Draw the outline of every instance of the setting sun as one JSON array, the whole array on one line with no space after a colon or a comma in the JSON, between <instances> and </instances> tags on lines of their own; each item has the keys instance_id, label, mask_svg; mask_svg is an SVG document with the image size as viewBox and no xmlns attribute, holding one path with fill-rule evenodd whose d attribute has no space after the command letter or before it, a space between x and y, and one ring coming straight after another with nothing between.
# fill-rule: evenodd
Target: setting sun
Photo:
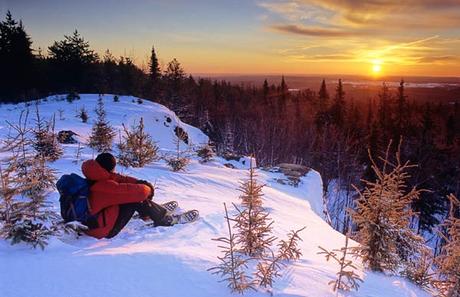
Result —
<instances>
[{"instance_id":1,"label":"setting sun","mask_svg":"<svg viewBox=\"0 0 460 297\"><path fill-rule=\"evenodd\" d=\"M374 64L372 67L372 72L375 74L377 74L381 72L382 68L380 64Z\"/></svg>"}]
</instances>

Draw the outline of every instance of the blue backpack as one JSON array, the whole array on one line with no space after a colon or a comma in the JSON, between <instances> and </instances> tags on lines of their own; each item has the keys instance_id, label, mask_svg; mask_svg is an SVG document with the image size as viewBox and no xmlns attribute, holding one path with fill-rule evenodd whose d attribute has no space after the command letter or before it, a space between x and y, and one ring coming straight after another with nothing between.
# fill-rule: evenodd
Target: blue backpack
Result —
<instances>
[{"instance_id":1,"label":"blue backpack","mask_svg":"<svg viewBox=\"0 0 460 297\"><path fill-rule=\"evenodd\" d=\"M76 174L64 175L57 181L56 186L60 194L60 205L61 215L65 222L77 221L91 229L98 227L97 216L90 214L89 194L90 192L90 183L87 179L83 178Z\"/></svg>"}]
</instances>

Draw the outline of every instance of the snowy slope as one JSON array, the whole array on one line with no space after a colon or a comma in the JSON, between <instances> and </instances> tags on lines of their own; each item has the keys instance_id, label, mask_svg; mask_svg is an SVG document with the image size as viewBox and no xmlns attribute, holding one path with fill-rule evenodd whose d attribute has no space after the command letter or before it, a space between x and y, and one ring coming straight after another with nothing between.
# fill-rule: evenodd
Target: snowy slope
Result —
<instances>
[{"instance_id":1,"label":"snowy slope","mask_svg":"<svg viewBox=\"0 0 460 297\"><path fill-rule=\"evenodd\" d=\"M238 185L247 173L242 164L236 169L230 169L224 166L225 161L219 158L207 164L200 164L195 158L184 173L172 173L162 161L151 164L141 169L127 169L119 167L117 171L151 181L158 186L155 198L159 203L177 199L183 209L200 209L201 219L193 224L170 227L147 228L142 221L134 220L115 238L98 240L89 237L52 239L45 251L31 249L24 245L11 246L0 240L0 296L8 297L19 296L49 297L58 296L121 296L125 297L174 296L200 297L213 296L232 296L225 284L218 282L219 278L205 270L219 263L216 257L221 253L212 239L226 234L226 227L223 217L223 203L238 203ZM264 190L265 204L275 222L274 231L279 238L284 238L289 230L307 226L302 235L304 240L301 244L303 255L300 261L288 265L274 285L273 293L277 296L337 296L331 290L327 283L334 278L337 268L335 264L326 262L323 256L317 254L319 245L329 249L341 247L344 241L343 236L328 226L319 216L321 209L321 179L318 173L313 171L303 178L299 188L280 184L274 181L281 173L258 171L259 182L267 184ZM112 96L106 95L104 100L110 123L118 128L123 123L130 123L143 115L148 130L164 152L171 149L174 127L178 125L188 132L193 144L207 143L207 136L197 129L180 122L171 111L160 105L145 101L142 105L131 102L133 97L121 97L118 103L112 102ZM63 109L65 119L56 121L57 130L69 129L78 132L80 141L85 141L90 132L98 95L82 95L81 99L70 104L64 101L57 102L52 98L40 104L42 116L49 117L59 109ZM360 290L345 296L429 296L402 279L360 271L365 281ZM81 174L80 166L73 163L76 145L65 145L65 156L52 165L62 173L74 172ZM15 122L24 105L0 105L0 139L4 138L8 130L4 120ZM89 124L83 124L75 116L75 110L84 105L90 113ZM93 158L93 151L85 147L83 159ZM58 194L54 192L49 197L57 209ZM248 292L246 296L267 296L266 292ZM167 116L172 119L169 124L166 120Z\"/></svg>"}]
</instances>

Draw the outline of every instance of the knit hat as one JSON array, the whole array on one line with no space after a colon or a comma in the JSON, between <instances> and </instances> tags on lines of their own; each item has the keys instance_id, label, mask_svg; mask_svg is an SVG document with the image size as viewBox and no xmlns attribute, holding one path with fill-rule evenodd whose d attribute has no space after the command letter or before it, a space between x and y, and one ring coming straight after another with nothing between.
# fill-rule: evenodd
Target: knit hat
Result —
<instances>
[{"instance_id":1,"label":"knit hat","mask_svg":"<svg viewBox=\"0 0 460 297\"><path fill-rule=\"evenodd\" d=\"M105 169L109 172L112 172L116 165L116 160L114 156L112 154L108 153L100 153L96 158L96 160L101 167Z\"/></svg>"}]
</instances>

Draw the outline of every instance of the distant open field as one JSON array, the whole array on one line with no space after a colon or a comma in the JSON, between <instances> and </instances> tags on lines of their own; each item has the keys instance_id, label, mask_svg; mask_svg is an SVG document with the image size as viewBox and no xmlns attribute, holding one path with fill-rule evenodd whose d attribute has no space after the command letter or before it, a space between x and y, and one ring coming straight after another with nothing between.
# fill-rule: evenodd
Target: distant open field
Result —
<instances>
[{"instance_id":1,"label":"distant open field","mask_svg":"<svg viewBox=\"0 0 460 297\"><path fill-rule=\"evenodd\" d=\"M390 89L396 89L399 85L401 77L390 77L372 78L360 76L344 75L317 75L293 76L287 75L285 79L290 89L310 89L315 91L319 90L322 79L325 79L330 93L332 95L336 86L339 77L343 81L347 99L364 100L375 97L381 89L383 82L386 82ZM403 77L405 84L405 92L409 96L409 100L416 100L419 102L431 101L442 102L460 102L460 77ZM279 84L281 80L281 75L222 75L196 74L197 77L207 77L219 80L225 80L236 84L261 86L266 78L270 84Z\"/></svg>"}]
</instances>

